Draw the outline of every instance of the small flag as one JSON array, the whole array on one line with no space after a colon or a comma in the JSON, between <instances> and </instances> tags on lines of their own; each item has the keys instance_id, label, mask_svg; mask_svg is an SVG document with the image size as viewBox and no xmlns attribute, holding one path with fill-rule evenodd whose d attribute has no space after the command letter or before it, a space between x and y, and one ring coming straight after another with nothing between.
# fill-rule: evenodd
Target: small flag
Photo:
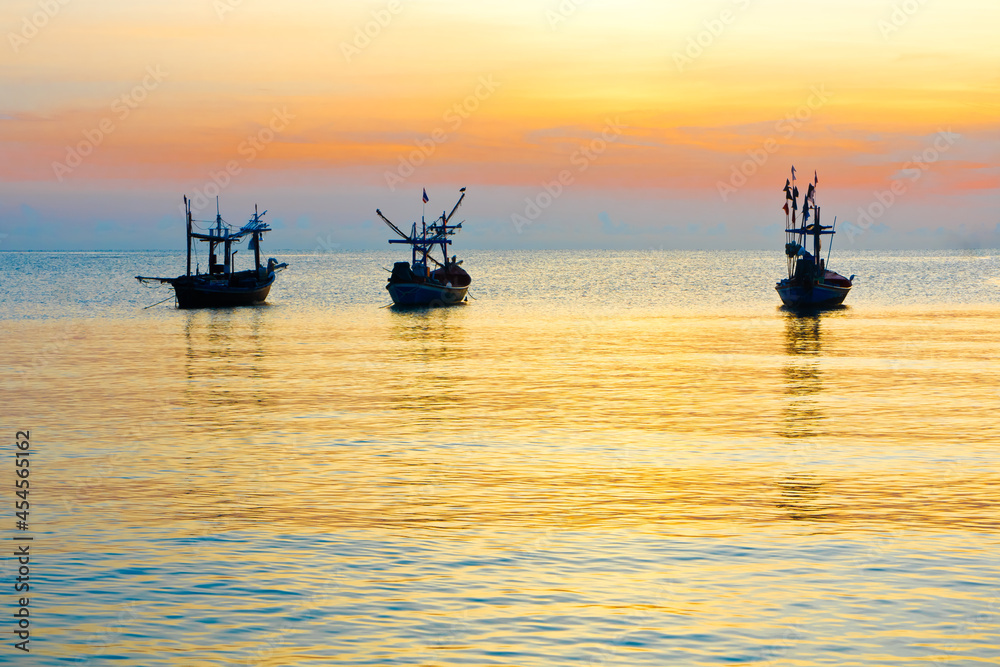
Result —
<instances>
[{"instance_id":1,"label":"small flag","mask_svg":"<svg viewBox=\"0 0 1000 667\"><path fill-rule=\"evenodd\" d=\"M799 192L797 186L794 186L792 190L793 199L797 198L799 196Z\"/></svg>"},{"instance_id":2,"label":"small flag","mask_svg":"<svg viewBox=\"0 0 1000 667\"><path fill-rule=\"evenodd\" d=\"M789 213L789 209L787 201L786 202L783 207L783 211L786 213L786 217Z\"/></svg>"},{"instance_id":3,"label":"small flag","mask_svg":"<svg viewBox=\"0 0 1000 667\"><path fill-rule=\"evenodd\" d=\"M809 207L805 205L803 212L803 224L804 224L808 221L809 217Z\"/></svg>"},{"instance_id":4,"label":"small flag","mask_svg":"<svg viewBox=\"0 0 1000 667\"><path fill-rule=\"evenodd\" d=\"M423 203L427 203L429 200L428 196L426 192L426 189L423 189L423 193L422 198Z\"/></svg>"},{"instance_id":5,"label":"small flag","mask_svg":"<svg viewBox=\"0 0 1000 667\"><path fill-rule=\"evenodd\" d=\"M818 175L816 171L814 169L814 185L818 185Z\"/></svg>"},{"instance_id":6,"label":"small flag","mask_svg":"<svg viewBox=\"0 0 1000 667\"><path fill-rule=\"evenodd\" d=\"M790 183L789 179L786 178L786 183L783 189L784 192L789 192L790 188Z\"/></svg>"},{"instance_id":7,"label":"small flag","mask_svg":"<svg viewBox=\"0 0 1000 667\"><path fill-rule=\"evenodd\" d=\"M791 167L792 180L794 180L796 177L796 170L794 166Z\"/></svg>"},{"instance_id":8,"label":"small flag","mask_svg":"<svg viewBox=\"0 0 1000 667\"><path fill-rule=\"evenodd\" d=\"M807 190L806 201L814 201L815 191L815 184L809 184Z\"/></svg>"}]
</instances>

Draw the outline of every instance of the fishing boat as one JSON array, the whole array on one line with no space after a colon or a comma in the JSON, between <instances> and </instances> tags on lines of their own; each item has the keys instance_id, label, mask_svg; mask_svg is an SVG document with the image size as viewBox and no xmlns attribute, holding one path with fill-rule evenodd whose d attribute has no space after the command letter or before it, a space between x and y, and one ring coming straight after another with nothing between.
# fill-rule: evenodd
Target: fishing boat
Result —
<instances>
[{"instance_id":1,"label":"fishing boat","mask_svg":"<svg viewBox=\"0 0 1000 667\"><path fill-rule=\"evenodd\" d=\"M842 304L851 288L854 275L848 278L828 268L829 256L836 225L836 217L832 226L821 225L821 208L815 204L815 195L819 177L814 171L814 181L809 183L803 202L801 222L797 222L799 190L795 183L796 173L793 165L790 179L786 179L785 189L786 201L783 209L786 215L785 233L786 237L785 249L788 277L779 281L775 288L785 306L797 308L823 308ZM826 262L821 255L821 238L824 234L831 237ZM810 236L812 241L812 252L807 249Z\"/></svg>"},{"instance_id":2,"label":"fishing boat","mask_svg":"<svg viewBox=\"0 0 1000 667\"><path fill-rule=\"evenodd\" d=\"M258 213L257 208L247 224L237 231L222 219L217 203L217 215L213 226L204 233L194 231L194 222L212 223L212 221L193 221L190 201L185 195L184 204L186 215L187 256L186 274L173 278L136 276L137 280L146 284L155 283L170 284L174 289L177 306L182 309L228 307L258 304L265 301L278 273L288 265L271 257L265 266L261 264L260 241L263 234L271 230L262 218L267 212ZM240 271L235 271L235 259L238 251L233 247L248 238L249 242L247 249L254 251L254 268ZM192 243L193 239L208 243L208 272L201 273L199 264L192 274ZM217 253L221 246L221 262Z\"/></svg>"},{"instance_id":3,"label":"fishing boat","mask_svg":"<svg viewBox=\"0 0 1000 667\"><path fill-rule=\"evenodd\" d=\"M449 213L444 213L428 225L422 214L420 230L414 222L409 233L405 233L376 208L376 214L401 238L388 240L390 244L406 244L411 246L411 262L395 262L386 287L396 307L409 307L455 305L466 301L471 278L454 255L448 259L448 245L452 244L450 237L462 228L462 223L451 225L450 221L465 197L466 188L462 187L458 201ZM431 254L438 248L443 258L439 260ZM425 189L423 195L424 205L429 201Z\"/></svg>"}]
</instances>

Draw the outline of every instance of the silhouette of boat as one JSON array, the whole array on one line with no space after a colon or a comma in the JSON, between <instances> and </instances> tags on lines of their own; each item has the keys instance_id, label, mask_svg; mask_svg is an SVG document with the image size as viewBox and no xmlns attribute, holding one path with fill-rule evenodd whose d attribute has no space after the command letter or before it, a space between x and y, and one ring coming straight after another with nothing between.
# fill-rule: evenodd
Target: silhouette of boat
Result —
<instances>
[{"instance_id":1,"label":"silhouette of boat","mask_svg":"<svg viewBox=\"0 0 1000 667\"><path fill-rule=\"evenodd\" d=\"M833 226L821 225L821 209L815 203L815 194L819 176L814 172L814 182L809 184L803 203L801 226L796 222L799 192L795 182L795 168L792 166L792 176L785 184L786 202L783 208L786 214L786 237L785 252L787 261L788 277L777 282L775 287L784 305L796 308L823 308L842 304L853 284L853 275L849 278L827 268L830 248L826 262L821 256L821 236L831 235L835 234L836 218ZM806 249L809 237L812 237L812 252ZM814 219L809 223L810 213Z\"/></svg>"},{"instance_id":2,"label":"silhouette of boat","mask_svg":"<svg viewBox=\"0 0 1000 667\"><path fill-rule=\"evenodd\" d=\"M187 231L187 269L185 274L174 278L135 276L141 283L169 284L173 287L178 307L183 309L243 306L261 303L265 301L278 273L288 266L271 257L265 266L261 264L260 251L260 241L263 234L272 230L260 219L268 212L258 213L256 209L249 222L237 231L223 220L219 211L217 198L217 216L213 226L204 233L194 232L193 227L195 222L192 217L190 200L184 196ZM191 272L192 254L192 242L195 239L209 244L208 273L201 273L197 266L195 272ZM234 269L235 256L239 252L232 247L249 238L248 250L254 250L254 268L240 271ZM222 260L220 263L217 251L222 247Z\"/></svg>"},{"instance_id":3,"label":"silhouette of boat","mask_svg":"<svg viewBox=\"0 0 1000 667\"><path fill-rule=\"evenodd\" d=\"M402 238L389 240L389 244L407 244L411 246L411 262L395 262L386 287L395 305L399 307L454 305L466 301L471 277L461 266L462 262L457 260L457 255L448 260L448 247L452 242L449 238L462 228L462 223L455 225L449 224L454 214L464 199L466 188L463 187L458 201L449 213L442 212L441 216L428 225L422 216L419 232L415 221L407 235L377 209L376 214ZM439 247L442 257L440 261L432 256L432 251ZM423 202L428 202L425 190ZM437 267L431 270L429 263Z\"/></svg>"}]
</instances>

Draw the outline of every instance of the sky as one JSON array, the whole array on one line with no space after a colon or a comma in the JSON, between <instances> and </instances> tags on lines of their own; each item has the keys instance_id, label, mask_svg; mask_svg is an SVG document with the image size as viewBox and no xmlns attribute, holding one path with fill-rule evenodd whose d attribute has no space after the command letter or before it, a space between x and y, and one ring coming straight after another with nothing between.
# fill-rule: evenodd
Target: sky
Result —
<instances>
[{"instance_id":1,"label":"sky","mask_svg":"<svg viewBox=\"0 0 1000 667\"><path fill-rule=\"evenodd\" d=\"M196 218L213 219L216 194L224 219L239 226L260 206L275 229L265 243L280 249L384 249L391 234L374 215L377 207L401 226L420 218L425 187L428 217L449 209L463 186L469 192L457 218L467 221L455 248L766 249L784 245L783 187L794 165L800 185L818 179L817 199L826 225L837 219L839 243L848 248L1000 248L1000 4L993 0L728 0L701 2L618 0L507 0L503 2L280 0L1 0L0 22L0 250L182 249L182 195L193 198Z\"/></svg>"}]
</instances>

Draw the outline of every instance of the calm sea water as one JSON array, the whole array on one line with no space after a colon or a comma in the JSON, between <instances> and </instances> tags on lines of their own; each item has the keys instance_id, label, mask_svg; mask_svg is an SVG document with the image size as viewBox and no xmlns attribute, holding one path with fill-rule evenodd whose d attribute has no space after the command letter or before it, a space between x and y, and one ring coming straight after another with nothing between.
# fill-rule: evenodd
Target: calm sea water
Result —
<instances>
[{"instance_id":1,"label":"calm sea water","mask_svg":"<svg viewBox=\"0 0 1000 667\"><path fill-rule=\"evenodd\" d=\"M837 253L833 267L858 277L847 308L807 318L782 311L772 285L785 268L779 252L466 252L476 301L450 309L394 313L383 287L390 253L273 254L290 263L264 307L190 312L150 305L171 293L138 286L133 275L176 275L182 267L177 253L0 253L4 455L0 476L9 539L14 533L12 438L16 429L31 430L31 655L0 647L0 663L113 665L976 665L1000 663L1000 469L1000 252ZM12 645L15 567L7 555L0 570L0 630Z\"/></svg>"}]
</instances>

